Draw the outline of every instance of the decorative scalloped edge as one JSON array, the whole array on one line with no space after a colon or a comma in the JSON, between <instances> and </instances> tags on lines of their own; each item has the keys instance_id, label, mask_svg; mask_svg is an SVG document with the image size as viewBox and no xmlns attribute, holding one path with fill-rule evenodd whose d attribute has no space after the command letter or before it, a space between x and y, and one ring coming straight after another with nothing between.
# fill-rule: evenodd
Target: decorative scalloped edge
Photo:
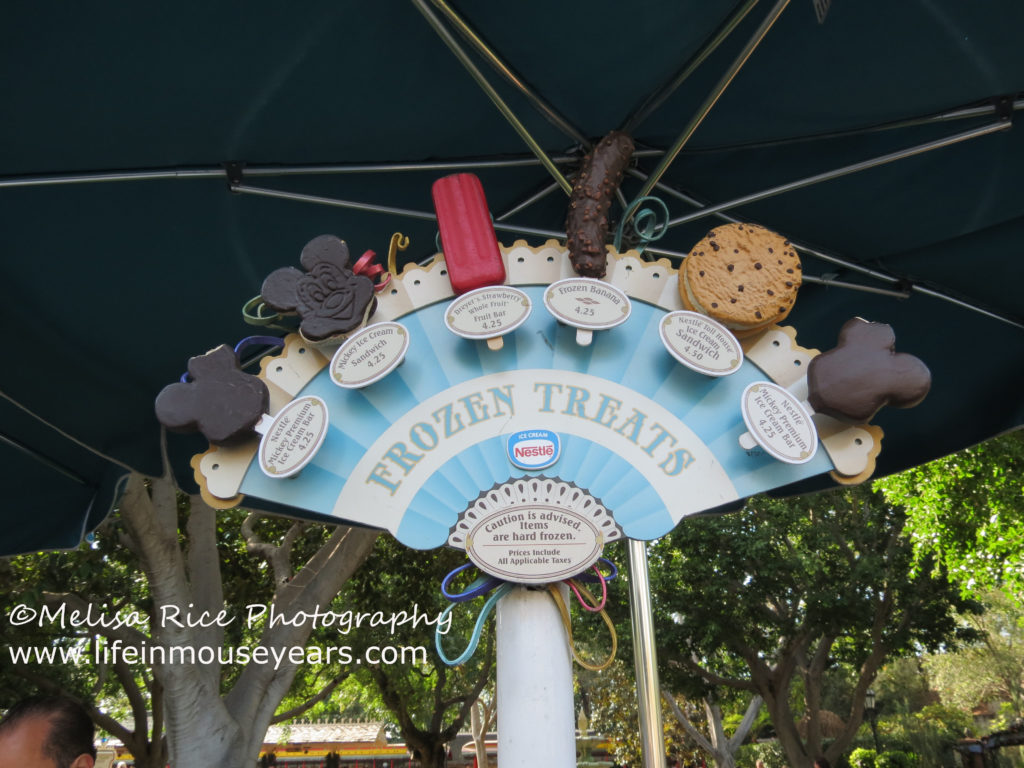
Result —
<instances>
[{"instance_id":1,"label":"decorative scalloped edge","mask_svg":"<svg viewBox=\"0 0 1024 768\"><path fill-rule=\"evenodd\" d=\"M668 260L644 261L635 250L620 254L608 245L608 267L604 281L621 289L631 298L671 311L684 309L678 289L678 268ZM398 319L423 307L454 297L442 253L438 253L429 265L407 264L377 297L377 307L367 323ZM345 339L340 339L313 345L297 334L288 334L283 353L263 359L259 376L268 383L271 394L270 413L274 414L302 389L328 363L333 352ZM806 401L806 362L818 354L819 350L803 348L796 343L796 330L789 326L772 326L759 334L741 339L745 355L769 377L801 399ZM552 238L540 246L531 246L524 240L515 240L511 246L500 246L510 285L543 285L577 275L571 264L566 247ZM854 475L833 475L839 482L852 484L863 481L873 474L882 436L882 430L866 425L855 425L851 429L867 431L874 442L865 453L866 469ZM841 428L820 440L835 464L838 451L849 446L850 436ZM213 498L198 467L195 463L197 480L204 494ZM231 505L237 505L242 496L232 496ZM258 443L253 443L250 455L255 455ZM218 449L214 445L204 456Z\"/></svg>"},{"instance_id":2,"label":"decorative scalloped edge","mask_svg":"<svg viewBox=\"0 0 1024 768\"><path fill-rule=\"evenodd\" d=\"M210 491L207 484L207 476L201 471L201 465L209 458L218 452L218 446L211 446L208 450L203 453L194 455L189 463L193 469L193 477L199 488L201 497L207 505L215 509L230 509L241 505L244 498L242 493L229 498L221 498L213 495ZM256 448L252 452L254 456Z\"/></svg>"},{"instance_id":3,"label":"decorative scalloped edge","mask_svg":"<svg viewBox=\"0 0 1024 768\"><path fill-rule=\"evenodd\" d=\"M462 512L448 539L449 545L461 549L466 549L466 536L480 518L493 514L493 510L488 507L493 504L495 508L512 508L533 503L556 503L562 508L582 516L590 517L602 534L604 543L624 538L624 533L602 502L586 490L569 481L540 475L509 479L502 483L498 483L482 493ZM536 486L531 494L527 486L539 485L548 485L538 496ZM577 492L573 498L567 500L565 495Z\"/></svg>"}]
</instances>

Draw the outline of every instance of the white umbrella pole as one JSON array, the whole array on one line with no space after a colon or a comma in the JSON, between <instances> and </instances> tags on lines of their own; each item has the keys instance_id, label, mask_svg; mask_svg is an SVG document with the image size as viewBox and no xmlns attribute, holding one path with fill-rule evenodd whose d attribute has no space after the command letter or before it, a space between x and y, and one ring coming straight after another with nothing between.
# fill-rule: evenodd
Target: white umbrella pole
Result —
<instances>
[{"instance_id":1,"label":"white umbrella pole","mask_svg":"<svg viewBox=\"0 0 1024 768\"><path fill-rule=\"evenodd\" d=\"M499 600L496 609L498 737L498 761L502 768L535 768L539 761L547 768L574 768L576 764L575 724L574 720L572 662L567 636L559 611L546 588L532 589L518 586Z\"/></svg>"}]
</instances>

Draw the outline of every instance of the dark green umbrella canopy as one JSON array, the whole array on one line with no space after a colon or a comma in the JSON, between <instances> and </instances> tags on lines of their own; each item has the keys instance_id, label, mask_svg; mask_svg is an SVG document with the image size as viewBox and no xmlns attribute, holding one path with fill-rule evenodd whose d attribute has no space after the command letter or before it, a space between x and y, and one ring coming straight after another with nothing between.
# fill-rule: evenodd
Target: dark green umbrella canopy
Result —
<instances>
[{"instance_id":1,"label":"dark green umbrella canopy","mask_svg":"<svg viewBox=\"0 0 1024 768\"><path fill-rule=\"evenodd\" d=\"M161 472L160 432L152 404L161 387L179 378L189 357L253 333L239 311L273 269L296 264L303 244L323 232L342 236L357 255L370 248L385 253L391 233L400 230L413 240L404 258L420 261L435 252L430 183L465 161L481 177L504 243L522 237L534 245L563 230L567 197L557 187L522 209L505 215L555 182L427 20L454 28L432 4L250 1L167 5L7 3L0 12L0 232L5 358L0 368L0 477L4 482L0 554L73 545L106 514L126 469ZM933 391L912 411L883 410L874 421L885 430L878 474L922 463L1024 422L1024 305L1018 295L1024 272L1024 132L1014 126L1024 90L1024 5L1014 0L909 0L897 3L793 0L787 6L726 0L530 2L457 2L453 9L563 122L558 125L454 35L542 149L570 176L585 141L627 124L640 150L623 192L630 201L712 94L722 92L654 188L677 220L708 204L733 203L721 214L769 226L800 246L808 280L789 319L804 346L830 349L843 322L857 315L894 326L898 349L920 356L933 371ZM722 219L707 214L672 227L652 248L679 256ZM910 156L763 198L753 194L912 148ZM170 454L183 486L192 483L188 459L205 441L171 436ZM717 88L770 16L782 11L724 89ZM669 85L721 30L725 39L673 90ZM370 205L371 209L282 198L281 192ZM428 214L417 219L384 207Z\"/></svg>"}]
</instances>

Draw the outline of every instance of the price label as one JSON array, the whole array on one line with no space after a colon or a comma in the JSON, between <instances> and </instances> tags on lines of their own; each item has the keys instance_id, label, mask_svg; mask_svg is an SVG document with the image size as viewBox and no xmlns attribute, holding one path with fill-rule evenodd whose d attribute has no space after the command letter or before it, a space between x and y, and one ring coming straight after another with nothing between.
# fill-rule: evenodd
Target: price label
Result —
<instances>
[{"instance_id":1,"label":"price label","mask_svg":"<svg viewBox=\"0 0 1024 768\"><path fill-rule=\"evenodd\" d=\"M677 311L666 314L660 325L661 340L667 349L679 362L696 371L709 376L724 376L737 372L743 363L743 351L737 339L724 325L702 314L689 311Z\"/></svg>"},{"instance_id":2,"label":"price label","mask_svg":"<svg viewBox=\"0 0 1024 768\"><path fill-rule=\"evenodd\" d=\"M385 377L403 361L409 346L409 333L405 327L395 322L383 322L368 326L351 335L337 351L332 359L330 371L332 381L341 388L354 389L365 387Z\"/></svg>"},{"instance_id":3,"label":"price label","mask_svg":"<svg viewBox=\"0 0 1024 768\"><path fill-rule=\"evenodd\" d=\"M452 332L461 337L471 339L487 339L506 334L518 328L528 317L532 308L532 304L528 296L521 290L505 286L489 286L466 293L452 302L445 315L446 325Z\"/></svg>"},{"instance_id":4,"label":"price label","mask_svg":"<svg viewBox=\"0 0 1024 768\"><path fill-rule=\"evenodd\" d=\"M290 402L273 417L265 416L255 429L263 434L258 453L258 462L262 471L270 477L283 478L296 474L311 461L321 446L327 433L329 424L327 406L323 400L315 396L304 396Z\"/></svg>"},{"instance_id":5,"label":"price label","mask_svg":"<svg viewBox=\"0 0 1024 768\"><path fill-rule=\"evenodd\" d=\"M570 278L553 283L545 292L544 301L549 312L562 322L581 329L596 330L612 328L626 321L631 313L631 302L624 292L609 284L592 278Z\"/></svg>"},{"instance_id":6,"label":"price label","mask_svg":"<svg viewBox=\"0 0 1024 768\"><path fill-rule=\"evenodd\" d=\"M818 442L817 431L810 414L800 401L785 389L771 382L764 381L751 384L743 391L741 407L743 417L751 436L773 458L790 464L801 464L811 460L816 453Z\"/></svg>"}]
</instances>

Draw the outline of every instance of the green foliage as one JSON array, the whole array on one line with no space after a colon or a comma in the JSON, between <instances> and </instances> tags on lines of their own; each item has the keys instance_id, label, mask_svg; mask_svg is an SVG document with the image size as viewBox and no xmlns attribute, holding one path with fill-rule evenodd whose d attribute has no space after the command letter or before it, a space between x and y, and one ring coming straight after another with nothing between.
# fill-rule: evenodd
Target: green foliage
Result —
<instances>
[{"instance_id":1,"label":"green foliage","mask_svg":"<svg viewBox=\"0 0 1024 768\"><path fill-rule=\"evenodd\" d=\"M361 680L376 687L382 703L389 710L408 745L418 751L423 766L438 764L444 760L442 745L454 737L468 721L469 707L493 678L493 619L489 621L477 651L469 661L456 667L448 667L435 652L434 643L436 620L449 604L439 589L442 581L448 572L466 562L464 553L446 548L414 553L387 535L380 537L370 558L348 583L339 598L340 604L360 612L382 611L386 615L417 612L434 620L434 624L397 624L394 630L368 627L356 630L348 639L354 646L389 645L425 648L426 664L362 665L359 671ZM483 600L458 605L451 615L451 629L441 638L447 655L453 658L465 648Z\"/></svg>"},{"instance_id":2,"label":"green foliage","mask_svg":"<svg viewBox=\"0 0 1024 768\"><path fill-rule=\"evenodd\" d=\"M874 749L860 748L856 748L850 754L848 760L851 768L876 768L877 755Z\"/></svg>"},{"instance_id":3,"label":"green foliage","mask_svg":"<svg viewBox=\"0 0 1024 768\"><path fill-rule=\"evenodd\" d=\"M968 593L1002 587L1024 603L1024 430L1018 430L922 466L879 480L875 484L892 503L902 506L908 513L908 527L914 544L915 564L920 567L931 556L938 557L956 582Z\"/></svg>"},{"instance_id":4,"label":"green foliage","mask_svg":"<svg viewBox=\"0 0 1024 768\"><path fill-rule=\"evenodd\" d=\"M917 760L916 756L910 753L902 751L885 751L878 755L875 760L875 768L916 768L917 764Z\"/></svg>"},{"instance_id":5,"label":"green foliage","mask_svg":"<svg viewBox=\"0 0 1024 768\"><path fill-rule=\"evenodd\" d=\"M956 622L953 607L968 607L932 563L922 563L919 573L911 575L912 547L902 532L904 516L869 488L860 487L789 500L754 498L738 513L689 519L648 549L663 683L690 697L711 694L726 699L730 689L748 696L752 687L764 696L778 736L796 762L800 753L820 753L825 745L797 733L796 722L806 715L818 716L826 702L844 718L855 705L849 691L872 682L880 661L955 644L971 632ZM846 730L832 751L839 753L853 735Z\"/></svg>"},{"instance_id":6,"label":"green foliage","mask_svg":"<svg viewBox=\"0 0 1024 768\"><path fill-rule=\"evenodd\" d=\"M977 640L959 649L927 656L924 665L933 684L940 691L945 702L969 710L983 703L1002 703L1006 705L1007 722L1024 714L1024 608L1006 593L991 591L981 597L985 611L965 613L960 620L975 631ZM1005 723L995 725L996 730Z\"/></svg>"},{"instance_id":7,"label":"green foliage","mask_svg":"<svg viewBox=\"0 0 1024 768\"><path fill-rule=\"evenodd\" d=\"M627 765L642 765L642 754L635 680L632 672L622 659L617 659L607 668L599 672L591 672L578 667L576 671L577 686L583 691L591 713L591 728L599 733L612 744L612 753L617 763ZM699 764L701 751L663 703L663 730L666 755L684 764ZM677 703L700 728L704 719L704 708L677 696Z\"/></svg>"},{"instance_id":8,"label":"green foliage","mask_svg":"<svg viewBox=\"0 0 1024 768\"><path fill-rule=\"evenodd\" d=\"M788 768L788 763L785 753L778 741L771 740L744 745L740 748L737 758L737 767L742 768L755 768L757 760L762 760L766 768Z\"/></svg>"}]
</instances>

